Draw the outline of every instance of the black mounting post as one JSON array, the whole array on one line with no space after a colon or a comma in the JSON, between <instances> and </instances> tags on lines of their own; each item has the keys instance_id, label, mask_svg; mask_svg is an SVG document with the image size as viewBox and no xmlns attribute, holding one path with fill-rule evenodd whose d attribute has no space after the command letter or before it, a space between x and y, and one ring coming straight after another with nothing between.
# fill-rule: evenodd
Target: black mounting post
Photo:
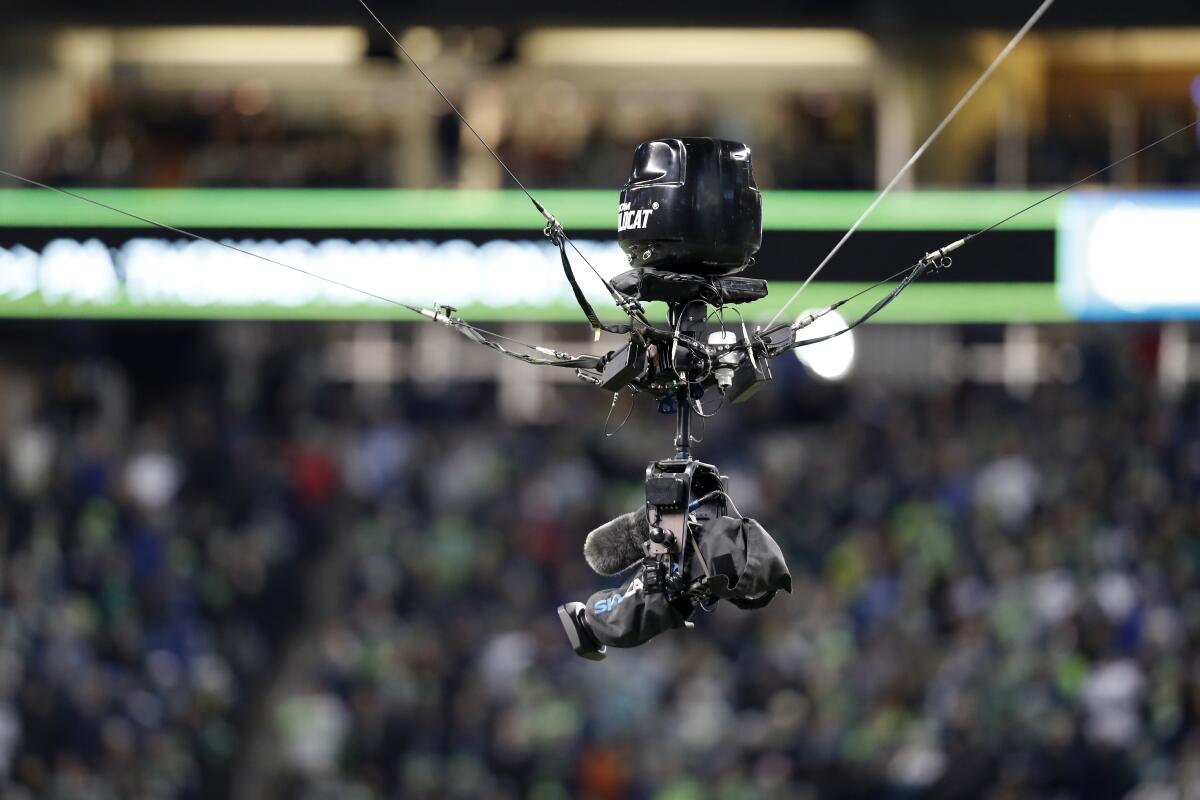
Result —
<instances>
[{"instance_id":1,"label":"black mounting post","mask_svg":"<svg viewBox=\"0 0 1200 800\"><path fill-rule=\"evenodd\" d=\"M676 459L690 460L691 397L691 381L697 366L695 356L681 346L672 357L680 360L673 365L677 373L683 375L685 379L675 392L676 408L676 432L674 442ZM695 337L702 332L707 316L707 306L702 300L671 304L668 319L677 331Z\"/></svg>"},{"instance_id":2,"label":"black mounting post","mask_svg":"<svg viewBox=\"0 0 1200 800\"><path fill-rule=\"evenodd\" d=\"M677 393L676 428L676 433L674 442L675 450L675 459L690 460L690 419L691 413L690 396L690 387L686 385Z\"/></svg>"}]
</instances>

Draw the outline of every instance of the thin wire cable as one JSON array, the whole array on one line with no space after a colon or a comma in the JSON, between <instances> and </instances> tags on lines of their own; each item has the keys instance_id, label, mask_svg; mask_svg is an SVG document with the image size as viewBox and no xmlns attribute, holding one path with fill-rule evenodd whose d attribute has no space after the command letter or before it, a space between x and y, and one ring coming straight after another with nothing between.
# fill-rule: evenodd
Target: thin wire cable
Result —
<instances>
[{"instance_id":1,"label":"thin wire cable","mask_svg":"<svg viewBox=\"0 0 1200 800\"><path fill-rule=\"evenodd\" d=\"M199 241L224 248L319 280L379 301L400 307L423 316L423 309L315 272L298 267L240 247L158 221L111 205L82 194L47 184L1 169L1 175L35 187L52 191L138 221L148 225ZM507 341L534 352L540 352L538 347L506 335L485 329L459 319L455 324L483 335Z\"/></svg>"},{"instance_id":2,"label":"thin wire cable","mask_svg":"<svg viewBox=\"0 0 1200 800\"><path fill-rule=\"evenodd\" d=\"M1009 221L1066 192L1102 174L1182 133L1200 126L1200 118L1169 133L1086 176L1056 190L1011 214L961 239L963 244L994 230ZM918 268L925 259L899 271L847 297L828 307L816 315L812 321L820 318L839 307L876 288ZM770 336L783 329L793 327L785 324L758 333L758 339L770 348L784 346L770 341ZM844 329L802 344L815 343L844 333L859 324L855 322Z\"/></svg>"},{"instance_id":3,"label":"thin wire cable","mask_svg":"<svg viewBox=\"0 0 1200 800\"><path fill-rule=\"evenodd\" d=\"M602 275L599 271L582 252L571 238L563 231L561 235L567 243L585 263L603 284L614 300L619 300L619 296L609 280Z\"/></svg>"},{"instance_id":4,"label":"thin wire cable","mask_svg":"<svg viewBox=\"0 0 1200 800\"><path fill-rule=\"evenodd\" d=\"M688 505L693 508L704 504L709 500L716 496L720 496L724 497L729 507L733 509L738 518L743 518L729 493L721 489L717 489L706 494L697 500L694 500Z\"/></svg>"},{"instance_id":5,"label":"thin wire cable","mask_svg":"<svg viewBox=\"0 0 1200 800\"><path fill-rule=\"evenodd\" d=\"M725 402L725 397L722 393L720 397L720 402L715 410L707 414L703 413L700 400L689 400L692 406L693 411L702 419L708 419L714 417L724 408Z\"/></svg>"},{"instance_id":6,"label":"thin wire cable","mask_svg":"<svg viewBox=\"0 0 1200 800\"><path fill-rule=\"evenodd\" d=\"M606 438L610 438L616 435L625 427L631 416L636 405L636 401L631 397L631 402L624 418L618 427L614 430L610 432L608 429L611 419L621 393L619 391L613 394L613 400L607 415L603 428L603 432Z\"/></svg>"},{"instance_id":7,"label":"thin wire cable","mask_svg":"<svg viewBox=\"0 0 1200 800\"><path fill-rule=\"evenodd\" d=\"M360 4L416 70L441 98L460 121L508 175L550 224L557 223L556 219L522 182L514 172L473 126L448 96L422 67L381 19L364 0L357 0ZM616 293L611 284L580 250L564 231L562 237L601 281L612 296L616 299Z\"/></svg>"},{"instance_id":8,"label":"thin wire cable","mask_svg":"<svg viewBox=\"0 0 1200 800\"><path fill-rule=\"evenodd\" d=\"M360 4L375 21L397 48L435 91L469 131L473 134L476 139L492 156L521 190L538 208L544 212L544 208L507 165L470 123L457 107L411 55L386 25L364 0L359 0Z\"/></svg>"},{"instance_id":9,"label":"thin wire cable","mask_svg":"<svg viewBox=\"0 0 1200 800\"><path fill-rule=\"evenodd\" d=\"M0 169L0 174L18 181L40 188L59 193L158 228L200 241L219 246L340 287L380 301L398 306L419 314L423 311L418 307L348 284L333 278L282 262L226 242L220 241L154 220L69 190L47 184Z\"/></svg>"},{"instance_id":10,"label":"thin wire cable","mask_svg":"<svg viewBox=\"0 0 1200 800\"><path fill-rule=\"evenodd\" d=\"M1108 171L1177 135L1200 125L1200 118L1169 133L1114 162L1068 185L1063 187L1010 215L966 237L972 239L989 232L1020 215Z\"/></svg>"},{"instance_id":11,"label":"thin wire cable","mask_svg":"<svg viewBox=\"0 0 1200 800\"><path fill-rule=\"evenodd\" d=\"M834 257L865 220L908 172L979 89L1052 5L1055 0L1044 0L1041 4L953 108L866 209L802 284L772 318L766 327L772 326Z\"/></svg>"},{"instance_id":12,"label":"thin wire cable","mask_svg":"<svg viewBox=\"0 0 1200 800\"><path fill-rule=\"evenodd\" d=\"M500 333L479 327L479 326L469 323L461 319L457 319L455 323L484 335L507 341L535 352L544 352L539 347ZM581 355L596 357L595 354L586 353Z\"/></svg>"},{"instance_id":13,"label":"thin wire cable","mask_svg":"<svg viewBox=\"0 0 1200 800\"><path fill-rule=\"evenodd\" d=\"M635 405L635 401L632 400L624 418L621 423L616 429L611 431L607 430L608 423L608 419L606 418L604 433L605 438L611 438L619 434L628 422L633 412Z\"/></svg>"},{"instance_id":14,"label":"thin wire cable","mask_svg":"<svg viewBox=\"0 0 1200 800\"><path fill-rule=\"evenodd\" d=\"M698 437L689 430L689 444L702 444L707 431L706 432L707 419L710 417L699 413L701 431ZM689 404L691 405L693 401L688 400Z\"/></svg>"},{"instance_id":15,"label":"thin wire cable","mask_svg":"<svg viewBox=\"0 0 1200 800\"><path fill-rule=\"evenodd\" d=\"M897 271L888 277L879 280L838 301L816 314L812 321L814 322L818 319L865 294L914 270L920 264L914 264ZM757 334L758 338L770 347L776 344L770 341L770 337L781 330L793 328L791 324L784 324L771 329L762 331Z\"/></svg>"}]
</instances>

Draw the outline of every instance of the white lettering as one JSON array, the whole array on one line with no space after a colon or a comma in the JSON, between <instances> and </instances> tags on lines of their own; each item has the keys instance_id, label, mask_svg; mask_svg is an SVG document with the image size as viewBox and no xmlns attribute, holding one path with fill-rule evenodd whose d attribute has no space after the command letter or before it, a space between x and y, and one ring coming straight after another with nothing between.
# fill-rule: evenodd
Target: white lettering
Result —
<instances>
[{"instance_id":1,"label":"white lettering","mask_svg":"<svg viewBox=\"0 0 1200 800\"><path fill-rule=\"evenodd\" d=\"M638 210L627 210L619 212L618 219L618 233L627 230L645 229L649 222L653 209L640 209Z\"/></svg>"}]
</instances>

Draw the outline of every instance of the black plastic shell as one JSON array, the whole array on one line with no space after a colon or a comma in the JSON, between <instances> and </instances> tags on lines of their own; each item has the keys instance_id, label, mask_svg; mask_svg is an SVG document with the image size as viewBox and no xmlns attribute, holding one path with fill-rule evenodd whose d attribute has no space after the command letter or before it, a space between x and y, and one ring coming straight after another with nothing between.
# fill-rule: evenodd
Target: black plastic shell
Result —
<instances>
[{"instance_id":1,"label":"black plastic shell","mask_svg":"<svg viewBox=\"0 0 1200 800\"><path fill-rule=\"evenodd\" d=\"M679 273L708 276L726 275L744 268L761 246L761 196L754 182L750 149L742 143L710 138L657 139L642 143L635 151L630 178L622 190L618 218L618 239L633 268L651 267Z\"/></svg>"}]
</instances>

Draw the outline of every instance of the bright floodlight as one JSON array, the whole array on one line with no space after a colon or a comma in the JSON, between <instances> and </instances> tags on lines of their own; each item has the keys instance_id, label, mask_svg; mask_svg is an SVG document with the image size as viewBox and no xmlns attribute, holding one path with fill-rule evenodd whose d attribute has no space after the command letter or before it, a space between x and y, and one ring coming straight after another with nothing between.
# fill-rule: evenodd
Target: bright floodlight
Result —
<instances>
[{"instance_id":1,"label":"bright floodlight","mask_svg":"<svg viewBox=\"0 0 1200 800\"><path fill-rule=\"evenodd\" d=\"M848 374L854 362L855 351L854 332L849 332L826 341L797 348L793 351L803 364L819 377L828 380L840 380ZM831 334L847 327L846 320L835 311L826 313L810 325L794 333L797 341L808 340ZM819 313L820 309L809 309L802 312L798 319L813 313Z\"/></svg>"}]
</instances>

